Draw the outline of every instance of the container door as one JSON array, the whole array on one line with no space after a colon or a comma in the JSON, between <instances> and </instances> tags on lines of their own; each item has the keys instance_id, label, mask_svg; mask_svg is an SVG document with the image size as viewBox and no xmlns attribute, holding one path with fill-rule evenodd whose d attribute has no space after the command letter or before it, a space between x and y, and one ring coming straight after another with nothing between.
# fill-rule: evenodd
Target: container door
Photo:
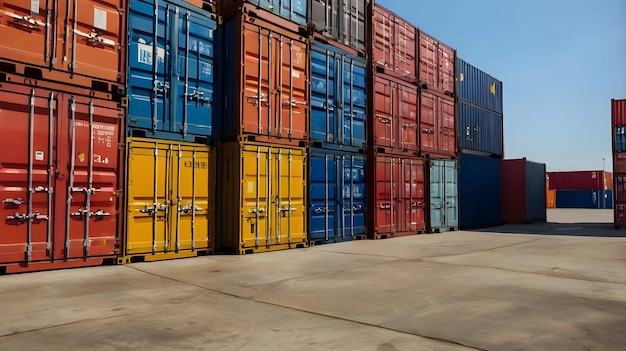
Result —
<instances>
[{"instance_id":1,"label":"container door","mask_svg":"<svg viewBox=\"0 0 626 351\"><path fill-rule=\"evenodd\" d=\"M279 137L299 139L308 139L307 93L308 87L307 68L308 64L307 45L302 42L274 32L273 37L274 66L273 71L274 76L271 81L275 101L274 105L276 109L278 125L274 127Z\"/></svg>"},{"instance_id":2,"label":"container door","mask_svg":"<svg viewBox=\"0 0 626 351\"><path fill-rule=\"evenodd\" d=\"M173 165L171 163L173 150L171 144L142 141L129 141L128 147L127 222L125 249L125 254L155 254L159 252L169 252L171 245L170 240L171 234L169 226L169 220L172 201L171 195L173 191L170 176Z\"/></svg>"},{"instance_id":3,"label":"container door","mask_svg":"<svg viewBox=\"0 0 626 351\"><path fill-rule=\"evenodd\" d=\"M443 161L431 161L430 168L430 212L431 228L434 229L443 228L446 222L445 193L445 167Z\"/></svg>"},{"instance_id":4,"label":"container door","mask_svg":"<svg viewBox=\"0 0 626 351\"><path fill-rule=\"evenodd\" d=\"M1 88L0 96L0 147L3 151L0 155L0 234L0 263L52 260L53 256L55 218L63 222L63 208L55 208L55 193L64 188L64 182L54 177L58 169L58 101L56 95L47 93L38 94L33 90L11 91Z\"/></svg>"},{"instance_id":5,"label":"container door","mask_svg":"<svg viewBox=\"0 0 626 351\"><path fill-rule=\"evenodd\" d=\"M336 115L339 108L336 108L337 102L337 95L336 70L338 63L332 52L320 48L311 52L311 90L310 99L311 108L310 131L312 140L317 140L326 142L335 143L337 138L336 127Z\"/></svg>"},{"instance_id":6,"label":"container door","mask_svg":"<svg viewBox=\"0 0 626 351\"><path fill-rule=\"evenodd\" d=\"M395 84L390 81L376 76L374 87L374 117L373 121L374 125L374 145L386 147L393 147L395 139L393 134L395 125L393 115L393 99L395 95Z\"/></svg>"},{"instance_id":7,"label":"container door","mask_svg":"<svg viewBox=\"0 0 626 351\"><path fill-rule=\"evenodd\" d=\"M176 100L170 101L173 105L172 112L176 116L175 125L171 131L180 133L184 136L188 134L204 135L211 136L213 132L212 128L213 82L214 32L217 22L202 15L181 9L174 19L178 29L176 43L178 49L173 72L175 85L171 96L176 96Z\"/></svg>"},{"instance_id":8,"label":"container door","mask_svg":"<svg viewBox=\"0 0 626 351\"><path fill-rule=\"evenodd\" d=\"M341 56L341 62L343 74L342 77L342 85L338 88L342 90L343 99L342 108L343 116L343 132L340 134L342 139L341 144L349 145L359 147L365 146L365 131L366 109L366 68L356 63L354 59L347 58L346 56Z\"/></svg>"},{"instance_id":9,"label":"container door","mask_svg":"<svg viewBox=\"0 0 626 351\"><path fill-rule=\"evenodd\" d=\"M389 13L385 11L378 6L374 5L373 16L373 50L372 54L374 63L386 69L393 69L394 67L393 38L395 26L395 22L393 16Z\"/></svg>"},{"instance_id":10,"label":"container door","mask_svg":"<svg viewBox=\"0 0 626 351\"><path fill-rule=\"evenodd\" d=\"M170 222L172 226L169 232L174 237L170 237L168 251L178 252L184 250L207 249L211 244L209 235L213 228L212 218L213 210L212 193L210 175L213 171L213 157L208 147L179 146L178 144L170 155L172 156L172 183L175 187L173 191L171 211L172 217Z\"/></svg>"},{"instance_id":11,"label":"container door","mask_svg":"<svg viewBox=\"0 0 626 351\"><path fill-rule=\"evenodd\" d=\"M437 122L438 138L437 149L439 154L448 155L454 155L456 151L455 115L455 104L453 98L437 98L438 100Z\"/></svg>"},{"instance_id":12,"label":"container door","mask_svg":"<svg viewBox=\"0 0 626 351\"><path fill-rule=\"evenodd\" d=\"M271 152L274 153L273 158L271 181L271 190L272 206L270 211L272 232L271 244L278 245L297 243L302 243L306 240L305 211L306 191L305 193L306 181L306 160L304 154L301 150L297 150L277 148L271 148Z\"/></svg>"},{"instance_id":13,"label":"container door","mask_svg":"<svg viewBox=\"0 0 626 351\"><path fill-rule=\"evenodd\" d=\"M422 92L420 99L420 140L421 150L424 152L437 152L437 139L436 126L438 115L438 108L437 99L434 95Z\"/></svg>"},{"instance_id":14,"label":"container door","mask_svg":"<svg viewBox=\"0 0 626 351\"><path fill-rule=\"evenodd\" d=\"M335 237L335 219L337 200L337 163L334 155L323 153L317 153L311 156L309 172L310 186L309 188L310 196L309 214L310 212L309 239L316 240L322 239L327 241Z\"/></svg>"},{"instance_id":15,"label":"container door","mask_svg":"<svg viewBox=\"0 0 626 351\"><path fill-rule=\"evenodd\" d=\"M268 217L272 210L270 203L271 194L270 193L271 187L269 170L271 169L271 155L269 149L266 147L247 145L242 149L242 175L243 179L242 186L242 204L241 208L242 214L241 233L242 247L254 247L269 246L271 242L269 236L270 230Z\"/></svg>"},{"instance_id":16,"label":"container door","mask_svg":"<svg viewBox=\"0 0 626 351\"><path fill-rule=\"evenodd\" d=\"M54 47L59 46L56 33L61 31L59 21L58 10L54 8L45 0L4 0L1 5L3 14L0 18L0 55L3 59L10 59L23 63L44 66L52 65L52 61L56 54ZM50 23L54 30L46 30L46 23Z\"/></svg>"},{"instance_id":17,"label":"container door","mask_svg":"<svg viewBox=\"0 0 626 351\"><path fill-rule=\"evenodd\" d=\"M397 90L398 98L395 100L398 101L397 112L401 126L400 139L400 143L399 147L403 150L418 150L418 96L417 89L410 88L401 84L397 84Z\"/></svg>"},{"instance_id":18,"label":"container door","mask_svg":"<svg viewBox=\"0 0 626 351\"><path fill-rule=\"evenodd\" d=\"M437 88L439 78L437 74L438 50L438 42L421 31L419 37L419 79L420 83L432 89Z\"/></svg>"},{"instance_id":19,"label":"container door","mask_svg":"<svg viewBox=\"0 0 626 351\"><path fill-rule=\"evenodd\" d=\"M366 4L366 0L343 0L343 4L340 8L342 11L341 15L342 27L340 34L339 41L342 41L346 44L358 50L365 50L366 47L365 42L365 34Z\"/></svg>"},{"instance_id":20,"label":"container door","mask_svg":"<svg viewBox=\"0 0 626 351\"><path fill-rule=\"evenodd\" d=\"M449 94L454 94L455 90L455 75L454 71L455 63L455 55L454 50L440 43L438 47L438 70L439 74L438 81L438 85L439 89Z\"/></svg>"},{"instance_id":21,"label":"container door","mask_svg":"<svg viewBox=\"0 0 626 351\"><path fill-rule=\"evenodd\" d=\"M172 38L179 38L172 32L178 18L175 14L175 9L163 1L151 3L140 0L131 1L129 19L129 33L128 44L129 48L128 61L128 92L130 101L128 109L127 126L155 131L169 131L171 127L169 118L170 110L169 98L172 93L171 75L174 70L172 53L169 48L173 45Z\"/></svg>"},{"instance_id":22,"label":"container door","mask_svg":"<svg viewBox=\"0 0 626 351\"><path fill-rule=\"evenodd\" d=\"M395 20L394 29L394 70L398 76L402 76L411 81L415 81L417 72L416 69L416 31L415 27L403 20L394 17Z\"/></svg>"},{"instance_id":23,"label":"container door","mask_svg":"<svg viewBox=\"0 0 626 351\"><path fill-rule=\"evenodd\" d=\"M398 212L400 227L399 232L412 232L423 229L424 218L423 209L423 165L417 161L412 159L401 159L401 172L399 173L400 181L401 205L399 207Z\"/></svg>"},{"instance_id":24,"label":"container door","mask_svg":"<svg viewBox=\"0 0 626 351\"><path fill-rule=\"evenodd\" d=\"M342 195L343 218L341 225L341 235L343 239L348 238L352 238L356 235L366 235L365 200L365 161L363 157L350 155L341 156L342 172L339 176L343 178L342 183L343 188Z\"/></svg>"},{"instance_id":25,"label":"container door","mask_svg":"<svg viewBox=\"0 0 626 351\"><path fill-rule=\"evenodd\" d=\"M74 258L107 255L113 254L117 230L117 223L115 194L117 190L118 158L118 144L119 138L118 121L121 113L114 104L72 96L65 100L68 104L67 114L69 118L68 133L68 160L67 199L65 238L65 258Z\"/></svg>"},{"instance_id":26,"label":"container door","mask_svg":"<svg viewBox=\"0 0 626 351\"><path fill-rule=\"evenodd\" d=\"M376 192L376 227L375 229L377 233L391 233L395 232L395 213L397 205L395 204L397 196L396 182L394 182L394 158L386 156L379 156L376 160L375 182Z\"/></svg>"},{"instance_id":27,"label":"container door","mask_svg":"<svg viewBox=\"0 0 626 351\"><path fill-rule=\"evenodd\" d=\"M456 161L445 161L445 208L446 212L445 217L445 228L458 228L459 224L458 217L458 170Z\"/></svg>"}]
</instances>

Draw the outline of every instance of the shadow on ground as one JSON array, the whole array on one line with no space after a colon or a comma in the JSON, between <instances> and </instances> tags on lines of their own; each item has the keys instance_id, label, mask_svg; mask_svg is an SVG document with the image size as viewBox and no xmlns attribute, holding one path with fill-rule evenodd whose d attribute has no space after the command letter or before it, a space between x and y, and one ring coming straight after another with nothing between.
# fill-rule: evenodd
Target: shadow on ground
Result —
<instances>
[{"instance_id":1,"label":"shadow on ground","mask_svg":"<svg viewBox=\"0 0 626 351\"><path fill-rule=\"evenodd\" d=\"M524 234L549 235L572 236L599 237L626 237L626 231L615 229L613 223L585 223L581 222L575 223L560 223L549 222L545 223L515 224L479 229L471 230L476 232L493 233Z\"/></svg>"}]
</instances>

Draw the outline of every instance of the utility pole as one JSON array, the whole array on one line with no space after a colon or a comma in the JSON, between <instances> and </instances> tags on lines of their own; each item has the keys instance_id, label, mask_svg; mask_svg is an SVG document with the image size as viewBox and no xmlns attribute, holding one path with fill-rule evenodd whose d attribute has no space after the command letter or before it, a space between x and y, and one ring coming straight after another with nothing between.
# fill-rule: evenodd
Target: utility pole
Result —
<instances>
[{"instance_id":1,"label":"utility pole","mask_svg":"<svg viewBox=\"0 0 626 351\"><path fill-rule=\"evenodd\" d=\"M604 204L603 208L606 209L606 186L605 167L605 159L603 156L602 160L603 164L602 173L602 181L603 185L602 188L602 192L603 204Z\"/></svg>"}]
</instances>

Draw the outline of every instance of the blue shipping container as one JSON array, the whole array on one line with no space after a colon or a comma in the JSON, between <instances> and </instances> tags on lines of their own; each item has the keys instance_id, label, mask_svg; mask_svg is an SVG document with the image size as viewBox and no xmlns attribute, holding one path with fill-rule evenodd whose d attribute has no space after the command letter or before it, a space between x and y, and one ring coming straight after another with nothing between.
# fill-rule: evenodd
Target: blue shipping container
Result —
<instances>
[{"instance_id":1,"label":"blue shipping container","mask_svg":"<svg viewBox=\"0 0 626 351\"><path fill-rule=\"evenodd\" d=\"M366 146L366 84L366 61L330 45L314 41L310 57L311 63L310 106L310 133L312 141L319 141L340 146L351 146L359 148Z\"/></svg>"},{"instance_id":2,"label":"blue shipping container","mask_svg":"<svg viewBox=\"0 0 626 351\"><path fill-rule=\"evenodd\" d=\"M309 164L309 240L312 244L341 242L366 237L366 213L365 190L366 183L365 170L366 160L364 155L314 148L310 148Z\"/></svg>"},{"instance_id":3,"label":"blue shipping container","mask_svg":"<svg viewBox=\"0 0 626 351\"><path fill-rule=\"evenodd\" d=\"M599 209L613 209L613 194L612 190L596 190L556 190L556 208L576 208Z\"/></svg>"},{"instance_id":4,"label":"blue shipping container","mask_svg":"<svg viewBox=\"0 0 626 351\"><path fill-rule=\"evenodd\" d=\"M186 3L177 1L161 1L131 0L129 8L128 69L128 93L129 99L127 125L129 130L128 135L152 137L192 142L205 141L216 137L213 132L214 47L217 25L214 15Z\"/></svg>"},{"instance_id":5,"label":"blue shipping container","mask_svg":"<svg viewBox=\"0 0 626 351\"><path fill-rule=\"evenodd\" d=\"M486 73L457 57L455 66L457 83L457 94L460 100L463 100L499 114L503 114L503 105L502 82L498 80Z\"/></svg>"},{"instance_id":6,"label":"blue shipping container","mask_svg":"<svg viewBox=\"0 0 626 351\"><path fill-rule=\"evenodd\" d=\"M245 0L248 2L256 6L302 26L307 26L307 16L308 0Z\"/></svg>"},{"instance_id":7,"label":"blue shipping container","mask_svg":"<svg viewBox=\"0 0 626 351\"><path fill-rule=\"evenodd\" d=\"M501 160L498 158L494 158L462 154L460 156L459 179L459 219L461 229L474 229L502 225L501 202Z\"/></svg>"},{"instance_id":8,"label":"blue shipping container","mask_svg":"<svg viewBox=\"0 0 626 351\"><path fill-rule=\"evenodd\" d=\"M466 103L459 100L458 107L459 145L461 149L477 151L486 154L499 156L503 155L503 116Z\"/></svg>"}]
</instances>

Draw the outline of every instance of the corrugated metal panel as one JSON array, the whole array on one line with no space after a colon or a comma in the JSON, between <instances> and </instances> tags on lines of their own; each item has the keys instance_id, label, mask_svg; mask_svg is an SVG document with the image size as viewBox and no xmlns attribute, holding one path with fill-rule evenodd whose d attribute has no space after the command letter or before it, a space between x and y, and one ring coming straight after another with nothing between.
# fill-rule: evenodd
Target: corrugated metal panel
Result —
<instances>
[{"instance_id":1,"label":"corrugated metal panel","mask_svg":"<svg viewBox=\"0 0 626 351\"><path fill-rule=\"evenodd\" d=\"M622 126L626 126L626 99L611 99L612 127Z\"/></svg>"},{"instance_id":2,"label":"corrugated metal panel","mask_svg":"<svg viewBox=\"0 0 626 351\"><path fill-rule=\"evenodd\" d=\"M83 97L7 83L3 83L0 90L0 146L4 151L0 153L0 242L0 264L16 264L7 268L7 272L60 268L76 266L71 260L79 260L78 265L101 265L103 256L112 258L116 251L115 245L118 207L114 197L118 190L118 147L121 137L122 111L115 102Z\"/></svg>"},{"instance_id":3,"label":"corrugated metal panel","mask_svg":"<svg viewBox=\"0 0 626 351\"><path fill-rule=\"evenodd\" d=\"M214 78L214 44L216 37L217 24L212 14L185 3L173 1L162 1L134 0L130 2L129 27L129 50L128 63L129 77L128 136L142 136L203 143L216 136L213 126Z\"/></svg>"},{"instance_id":4,"label":"corrugated metal panel","mask_svg":"<svg viewBox=\"0 0 626 351\"><path fill-rule=\"evenodd\" d=\"M459 140L459 147L462 149L472 150L487 153L493 155L503 155L503 118L502 116L466 103L459 100L458 106Z\"/></svg>"},{"instance_id":5,"label":"corrugated metal panel","mask_svg":"<svg viewBox=\"0 0 626 351\"><path fill-rule=\"evenodd\" d=\"M427 217L428 224L427 225L429 232L440 232L458 229L459 222L458 219L458 169L456 160L431 160L429 163L429 213Z\"/></svg>"},{"instance_id":6,"label":"corrugated metal panel","mask_svg":"<svg viewBox=\"0 0 626 351\"><path fill-rule=\"evenodd\" d=\"M545 164L541 164L529 161L522 159L503 160L502 165L502 214L504 222L511 223L524 223L542 221L546 221L546 183Z\"/></svg>"},{"instance_id":7,"label":"corrugated metal panel","mask_svg":"<svg viewBox=\"0 0 626 351\"><path fill-rule=\"evenodd\" d=\"M352 146L361 148L366 146L366 128L367 84L366 80L367 72L365 59L356 57L330 45L319 42L314 42L310 56L311 63L310 106L310 133L312 141L320 141L332 144Z\"/></svg>"},{"instance_id":8,"label":"corrugated metal panel","mask_svg":"<svg viewBox=\"0 0 626 351\"><path fill-rule=\"evenodd\" d=\"M501 115L503 114L503 103L502 82L496 79L485 72L457 57L456 64L457 94L460 100L463 100Z\"/></svg>"},{"instance_id":9,"label":"corrugated metal panel","mask_svg":"<svg viewBox=\"0 0 626 351\"><path fill-rule=\"evenodd\" d=\"M556 190L556 208L577 208L600 209L613 209L613 192L610 190Z\"/></svg>"},{"instance_id":10,"label":"corrugated metal panel","mask_svg":"<svg viewBox=\"0 0 626 351\"><path fill-rule=\"evenodd\" d=\"M366 237L365 168L365 156L361 154L347 153L310 148L309 167L309 240L310 244L339 242Z\"/></svg>"},{"instance_id":11,"label":"corrugated metal panel","mask_svg":"<svg viewBox=\"0 0 626 351\"><path fill-rule=\"evenodd\" d=\"M372 33L373 43L372 58L372 62L387 74L397 77L411 83L417 83L417 32L417 28L402 18L392 12L377 4L373 5Z\"/></svg>"},{"instance_id":12,"label":"corrugated metal panel","mask_svg":"<svg viewBox=\"0 0 626 351\"><path fill-rule=\"evenodd\" d=\"M309 14L309 22L313 30L326 36L338 42L351 47L363 53L366 49L366 31L368 19L367 10L369 6L370 0L315 0L309 2L310 7Z\"/></svg>"},{"instance_id":13,"label":"corrugated metal panel","mask_svg":"<svg viewBox=\"0 0 626 351\"><path fill-rule=\"evenodd\" d=\"M459 217L461 229L473 229L494 226L502 225L501 190L501 160L498 158L493 158L462 154L460 155L459 178Z\"/></svg>"},{"instance_id":14,"label":"corrugated metal panel","mask_svg":"<svg viewBox=\"0 0 626 351\"><path fill-rule=\"evenodd\" d=\"M419 57L419 67L418 80L423 89L431 89L447 95L454 96L455 92L455 60L456 54L455 50L431 36L419 30L419 47L418 51Z\"/></svg>"},{"instance_id":15,"label":"corrugated metal panel","mask_svg":"<svg viewBox=\"0 0 626 351\"><path fill-rule=\"evenodd\" d=\"M539 221L546 221L547 217L546 210L546 189L545 185L546 179L546 165L538 163L526 161L526 221L530 222Z\"/></svg>"},{"instance_id":16,"label":"corrugated metal panel","mask_svg":"<svg viewBox=\"0 0 626 351\"><path fill-rule=\"evenodd\" d=\"M126 191L127 205L127 217L121 262L147 261L196 256L214 251L214 239L215 217L214 213L215 185L215 156L212 148L208 146L164 140L139 138L128 138L127 145L128 160L127 175L128 182Z\"/></svg>"},{"instance_id":17,"label":"corrugated metal panel","mask_svg":"<svg viewBox=\"0 0 626 351\"><path fill-rule=\"evenodd\" d=\"M236 11L247 3L253 5L255 9L260 9L281 17L287 20L302 26L307 26L308 4L308 0L219 0L221 9L223 13L230 17L232 12ZM261 17L268 18L262 14L257 14Z\"/></svg>"},{"instance_id":18,"label":"corrugated metal panel","mask_svg":"<svg viewBox=\"0 0 626 351\"><path fill-rule=\"evenodd\" d=\"M439 96L421 90L420 95L420 130L420 150L423 155L429 154L446 155L455 156L457 151L457 139L455 125L456 123L455 102L453 98Z\"/></svg>"},{"instance_id":19,"label":"corrugated metal panel","mask_svg":"<svg viewBox=\"0 0 626 351\"><path fill-rule=\"evenodd\" d=\"M612 176L610 172L604 172L601 170L592 170L588 171L580 171L558 172L548 172L547 175L549 179L549 185L550 189L565 190L582 190L605 189L612 189Z\"/></svg>"},{"instance_id":20,"label":"corrugated metal panel","mask_svg":"<svg viewBox=\"0 0 626 351\"><path fill-rule=\"evenodd\" d=\"M556 190L547 190L547 192L546 205L547 209L551 209L556 208Z\"/></svg>"},{"instance_id":21,"label":"corrugated metal panel","mask_svg":"<svg viewBox=\"0 0 626 351\"><path fill-rule=\"evenodd\" d=\"M221 145L220 189L219 204L221 227L217 234L216 242L220 250L233 250L239 254L279 250L307 246L307 172L306 149L256 143L240 143L234 142Z\"/></svg>"}]
</instances>

